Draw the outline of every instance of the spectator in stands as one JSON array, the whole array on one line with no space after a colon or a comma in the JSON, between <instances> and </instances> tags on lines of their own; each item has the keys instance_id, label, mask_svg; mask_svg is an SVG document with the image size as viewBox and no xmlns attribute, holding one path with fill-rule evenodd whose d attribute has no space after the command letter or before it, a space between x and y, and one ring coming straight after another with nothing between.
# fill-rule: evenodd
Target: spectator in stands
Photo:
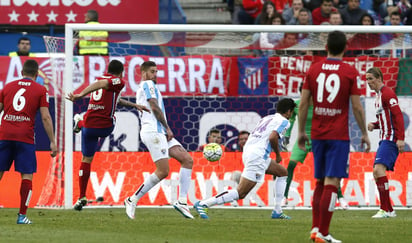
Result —
<instances>
[{"instance_id":1,"label":"spectator in stands","mask_svg":"<svg viewBox=\"0 0 412 243\"><path fill-rule=\"evenodd\" d=\"M356 33L352 38L348 39L348 43L347 46L348 52L344 55L348 56L369 55L375 55L379 52L376 50L368 50L368 49L376 47L380 45L380 37L378 33ZM374 25L374 19L370 14L366 13L362 16L359 24L362 25Z\"/></svg>"},{"instance_id":2,"label":"spectator in stands","mask_svg":"<svg viewBox=\"0 0 412 243\"><path fill-rule=\"evenodd\" d=\"M222 144L222 140L221 131L215 128L211 128L209 132L207 138L207 144L210 143L215 143L219 144L222 148L222 150L227 152L231 150L230 149L226 147ZM199 146L196 151L203 151L203 149L206 144L202 144L204 145Z\"/></svg>"},{"instance_id":3,"label":"spectator in stands","mask_svg":"<svg viewBox=\"0 0 412 243\"><path fill-rule=\"evenodd\" d=\"M107 43L108 35L108 31L79 31L78 51L80 55L108 55L108 41ZM90 24L99 24L98 19L98 15L97 11L93 10L88 10L85 16L85 23Z\"/></svg>"},{"instance_id":4,"label":"spectator in stands","mask_svg":"<svg viewBox=\"0 0 412 243\"><path fill-rule=\"evenodd\" d=\"M315 25L319 25L324 22L329 22L331 12L334 11L338 11L333 7L332 0L322 0L321 6L317 8L312 11L313 24Z\"/></svg>"},{"instance_id":5,"label":"spectator in stands","mask_svg":"<svg viewBox=\"0 0 412 243\"><path fill-rule=\"evenodd\" d=\"M331 12L329 20L329 23L332 25L341 25L342 23L342 19L341 15L339 11L334 11L336 12Z\"/></svg>"},{"instance_id":6,"label":"spectator in stands","mask_svg":"<svg viewBox=\"0 0 412 243\"><path fill-rule=\"evenodd\" d=\"M254 24L255 22L256 17L261 13L263 6L263 0L242 0L243 11L240 11L238 16L240 24Z\"/></svg>"},{"instance_id":7,"label":"spectator in stands","mask_svg":"<svg viewBox=\"0 0 412 243\"><path fill-rule=\"evenodd\" d=\"M285 21L286 25L293 25L297 24L297 20L298 18L299 12L303 7L303 1L301 0L293 0L292 5L292 7L286 8L283 10L282 15L282 16ZM309 10L309 21L311 25L312 23L312 16Z\"/></svg>"},{"instance_id":8,"label":"spectator in stands","mask_svg":"<svg viewBox=\"0 0 412 243\"><path fill-rule=\"evenodd\" d=\"M348 3L346 7L340 10L344 26L345 25L358 25L360 22L361 18L367 11L363 9L360 8L360 1L358 0L348 0Z\"/></svg>"},{"instance_id":9,"label":"spectator in stands","mask_svg":"<svg viewBox=\"0 0 412 243\"><path fill-rule=\"evenodd\" d=\"M268 24L269 20L274 16L274 13L277 13L276 8L273 2L269 1L265 1L265 2L263 5L261 13L256 17L255 24L259 24L263 25Z\"/></svg>"},{"instance_id":10,"label":"spectator in stands","mask_svg":"<svg viewBox=\"0 0 412 243\"><path fill-rule=\"evenodd\" d=\"M31 46L31 42L29 38L27 37L21 37L18 41L17 49L19 50L12 52L9 53L9 56L28 56L32 57L36 56L32 53L30 53Z\"/></svg>"},{"instance_id":11,"label":"spectator in stands","mask_svg":"<svg viewBox=\"0 0 412 243\"><path fill-rule=\"evenodd\" d=\"M299 10L299 12L298 19L296 24L299 25L311 25L310 18L311 14L309 10L305 8L303 8Z\"/></svg>"},{"instance_id":12,"label":"spectator in stands","mask_svg":"<svg viewBox=\"0 0 412 243\"><path fill-rule=\"evenodd\" d=\"M284 36L276 46L275 45L276 53L277 55L290 56L295 56L300 54L295 51L296 50L284 50L297 44L298 44L298 34L294 33L284 33Z\"/></svg>"},{"instance_id":13,"label":"spectator in stands","mask_svg":"<svg viewBox=\"0 0 412 243\"><path fill-rule=\"evenodd\" d=\"M238 139L237 147L236 151L238 151L243 152L243 148L246 143L247 140L250 134L251 133L245 130L243 130L239 132Z\"/></svg>"},{"instance_id":14,"label":"spectator in stands","mask_svg":"<svg viewBox=\"0 0 412 243\"><path fill-rule=\"evenodd\" d=\"M397 33L383 33L385 34L381 34L381 43L384 44L390 42L392 42L394 46L398 47L402 46L402 42L406 40L407 43L410 43L410 36L409 34ZM401 15L398 11L394 11L390 13L390 20L384 25L398 26L403 25L401 21ZM402 53L402 49L393 49L391 54L391 50L381 50L381 55L386 56L401 57Z\"/></svg>"},{"instance_id":15,"label":"spectator in stands","mask_svg":"<svg viewBox=\"0 0 412 243\"><path fill-rule=\"evenodd\" d=\"M284 35L284 33L274 32L269 32L271 33L263 32L265 33L260 33L259 42L260 47L262 50L263 55L268 56L270 56L274 54L274 48L282 39ZM282 17L279 13L275 13L273 17L270 21L271 25L284 25L285 23L284 19Z\"/></svg>"}]
</instances>

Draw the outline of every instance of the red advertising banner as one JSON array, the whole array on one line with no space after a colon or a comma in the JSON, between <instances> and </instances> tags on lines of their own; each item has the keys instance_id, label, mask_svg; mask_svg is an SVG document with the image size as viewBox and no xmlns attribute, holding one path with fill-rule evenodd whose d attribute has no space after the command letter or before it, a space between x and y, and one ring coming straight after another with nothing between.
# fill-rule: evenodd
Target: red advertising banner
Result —
<instances>
[{"instance_id":1,"label":"red advertising banner","mask_svg":"<svg viewBox=\"0 0 412 243\"><path fill-rule=\"evenodd\" d=\"M98 152L93 163L86 197L93 199L100 196L104 196L104 202L100 205L123 205L123 199L134 193L138 186L143 182L144 178L153 172L155 167L148 152ZM235 187L236 183L230 179L235 170L242 171L241 152L226 152L219 162L209 162L205 160L200 152L193 152L194 164L192 176L192 183L188 195L189 204L211 196L228 188ZM372 169L375 153L366 153L356 152L350 154L349 178L344 180L342 184L342 192L350 205L369 206L379 205L378 195L373 177ZM407 152L400 155L396 163L395 171L388 174L392 202L396 206L412 206L412 181L410 177L412 165L412 153ZM294 177L289 194L289 206L310 206L315 183L313 176L313 157L310 153L304 164L299 164L296 168ZM169 205L177 199L178 185L179 163L173 159L170 159L170 175L140 200L138 205ZM6 172L0 185L0 205L7 207L19 207L19 196L20 174L13 172ZM273 206L274 200L274 184L272 176L266 176L265 182L257 187L243 200L239 201L239 205L245 205ZM43 186L48 187L44 184L49 165L50 156L48 152L37 152L38 160L38 173L34 175L33 194L30 207L35 206L39 199ZM74 152L74 176L73 180L74 190L73 205L79 193L77 177L81 159L81 152ZM289 153L282 153L283 160L282 164L286 166L289 160ZM57 190L50 190L46 188L45 193L52 193Z\"/></svg>"},{"instance_id":2,"label":"red advertising banner","mask_svg":"<svg viewBox=\"0 0 412 243\"><path fill-rule=\"evenodd\" d=\"M125 96L135 96L140 80L140 64L146 61L151 60L156 62L158 71L157 76L157 86L164 96L182 96L205 95L219 95L223 96L227 94L227 88L229 84L228 73L232 58L208 55L202 56L162 57L136 56L112 57L92 56L78 56L74 58L73 79L73 90L81 90L94 82L96 78L106 72L111 59L117 59L124 63L124 74L123 76L126 81L126 87L122 95ZM21 78L21 72L24 61L29 57L12 57L0 56L0 91L6 83ZM52 80L53 74L52 60L48 58L33 58L39 62L39 78L43 79L44 83L49 84L49 91L50 95L54 95L53 84ZM63 73L64 65L56 65L54 72Z\"/></svg>"},{"instance_id":3,"label":"red advertising banner","mask_svg":"<svg viewBox=\"0 0 412 243\"><path fill-rule=\"evenodd\" d=\"M125 64L124 78L127 82L123 96L135 96L140 79L140 64L145 61L150 60L157 62L158 74L158 87L164 96L183 96L204 95L239 96L239 83L244 81L239 78L244 76L239 73L238 58L207 55L201 56L160 57L138 56L106 57L96 56L78 56L74 57L73 80L73 90L80 90L95 81L96 77L101 76L107 69L110 59L116 58ZM268 72L256 72L263 81L267 81L269 90L268 95L299 97L298 86L303 80L311 64L322 59L322 57L303 56L299 57L288 57L269 57L268 62ZM356 58L344 58L345 62L355 66L359 72L364 95L369 98L373 93L366 84L365 73L371 67L380 67L383 73L385 85L395 89L397 83L399 67L397 58L388 58L368 57L364 56ZM20 78L22 66L27 57L10 57L0 56L0 91L6 83ZM54 95L53 84L53 71L62 73L65 65L57 65L54 69L50 58L35 58L39 63L40 72L38 77L48 84L50 95ZM256 68L251 64L243 70ZM64 64L64 58L59 62Z\"/></svg>"},{"instance_id":4,"label":"red advertising banner","mask_svg":"<svg viewBox=\"0 0 412 243\"><path fill-rule=\"evenodd\" d=\"M312 63L317 62L324 59L326 57L310 56L282 56L280 57L271 57L269 60L269 94L280 96L299 96L298 86L303 80ZM372 92L367 85L365 76L368 69L372 67L379 67L383 72L385 84L395 90L397 83L399 67L398 58L382 58L376 57L363 56L359 57L345 57L343 61L352 65L358 70L362 83L363 95L370 97Z\"/></svg>"},{"instance_id":5,"label":"red advertising banner","mask_svg":"<svg viewBox=\"0 0 412 243\"><path fill-rule=\"evenodd\" d=\"M44 25L48 24L63 25L67 23L84 23L86 12L91 9L96 10L99 14L99 23L106 23L145 24L154 24L158 23L159 5L158 1L154 1L136 0L132 1L122 0L52 0L45 1L41 0L28 0L24 1L18 0L11 0L3 1L0 1L0 24L31 25Z\"/></svg>"}]
</instances>

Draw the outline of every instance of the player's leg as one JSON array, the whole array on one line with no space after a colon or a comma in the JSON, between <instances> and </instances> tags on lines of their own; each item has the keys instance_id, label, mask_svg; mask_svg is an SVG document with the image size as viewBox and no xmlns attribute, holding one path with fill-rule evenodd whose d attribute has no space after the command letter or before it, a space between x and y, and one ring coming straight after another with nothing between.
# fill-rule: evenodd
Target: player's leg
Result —
<instances>
[{"instance_id":1,"label":"player's leg","mask_svg":"<svg viewBox=\"0 0 412 243\"><path fill-rule=\"evenodd\" d=\"M325 177L323 190L319 205L320 214L319 223L319 231L316 237L324 240L325 238L332 237L329 233L329 228L333 214L335 205L337 198L337 193L341 178L348 178L347 168L349 159L349 141L335 140L327 140L322 142L326 145L323 155L323 160L326 161L324 168L324 173ZM315 154L315 144L313 141L313 150Z\"/></svg>"},{"instance_id":2,"label":"player's leg","mask_svg":"<svg viewBox=\"0 0 412 243\"><path fill-rule=\"evenodd\" d=\"M311 147L307 145L307 151L305 151L304 151L299 148L297 143L295 143L292 150L290 160L287 169L288 174L286 187L284 195L285 198L288 198L289 190L291 183L293 179L294 173L295 168L298 162L303 163L308 153L306 152L311 150Z\"/></svg>"},{"instance_id":3,"label":"player's leg","mask_svg":"<svg viewBox=\"0 0 412 243\"><path fill-rule=\"evenodd\" d=\"M310 239L314 241L319 230L320 224L320 202L322 197L324 186L324 179L325 175L324 170L325 163L323 154L324 152L325 145L322 141L316 140L312 140L312 146L314 158L314 163L315 179L317 179L312 199L312 225L310 235Z\"/></svg>"},{"instance_id":4,"label":"player's leg","mask_svg":"<svg viewBox=\"0 0 412 243\"><path fill-rule=\"evenodd\" d=\"M146 146L150 153L151 157L154 162L156 166L156 170L151 174L145 178L144 182L141 184L133 195L125 199L124 203L126 207L126 214L130 219L134 219L135 208L140 198L144 196L148 191L156 185L163 179L167 177L169 173L169 157L168 144L166 138L163 134L151 132L146 133L141 131L141 137L142 141Z\"/></svg>"},{"instance_id":5,"label":"player's leg","mask_svg":"<svg viewBox=\"0 0 412 243\"><path fill-rule=\"evenodd\" d=\"M87 200L86 195L88 183L90 176L91 168L91 164L98 146L98 142L100 137L107 137L113 131L114 127L110 127L108 128L83 128L82 135L82 160L80 165L79 174L79 190L80 192L78 201L74 204L74 209L79 211L82 210L83 206L87 205Z\"/></svg>"},{"instance_id":6,"label":"player's leg","mask_svg":"<svg viewBox=\"0 0 412 243\"><path fill-rule=\"evenodd\" d=\"M181 167L179 173L179 201L186 204L187 202L187 193L188 193L191 181L192 170L193 164L193 160L189 153L178 143L176 139L172 139L169 143L177 143L179 144L175 144L170 147L169 152L170 157L171 157L177 160L181 165Z\"/></svg>"},{"instance_id":7,"label":"player's leg","mask_svg":"<svg viewBox=\"0 0 412 243\"><path fill-rule=\"evenodd\" d=\"M173 205L176 210L181 213L184 217L192 219L193 217L187 205L187 196L191 182L192 169L193 165L193 159L189 154L181 145L176 139L173 139L168 142L169 146L169 153L170 157L175 158L181 165L179 173L179 197L177 201Z\"/></svg>"},{"instance_id":8,"label":"player's leg","mask_svg":"<svg viewBox=\"0 0 412 243\"><path fill-rule=\"evenodd\" d=\"M395 143L391 141L382 141L380 144L376 154L373 171L374 178L377 186L380 198L380 209L372 218L382 218L395 217L396 215L393 210L390 199L389 186L388 177L387 179L386 170L392 170L393 172L395 162L397 158L398 154L398 150Z\"/></svg>"},{"instance_id":9,"label":"player's leg","mask_svg":"<svg viewBox=\"0 0 412 243\"><path fill-rule=\"evenodd\" d=\"M266 161L260 158L251 160L250 161L247 159L247 155L243 154L243 158L245 158L244 163L245 166L241 176L240 181L236 189L227 190L215 196L195 203L194 207L202 219L208 219L207 210L209 207L220 204L229 203L236 200L243 199L253 188L258 182L263 182L266 168L270 162L270 158L266 160Z\"/></svg>"},{"instance_id":10,"label":"player's leg","mask_svg":"<svg viewBox=\"0 0 412 243\"><path fill-rule=\"evenodd\" d=\"M251 180L243 176L243 173L238 184L237 189L233 189L227 190L212 197L204 200L199 201L194 204L194 208L202 219L207 219L209 218L207 214L207 208L214 206L232 202L236 200L243 199L253 188L257 183L257 182Z\"/></svg>"},{"instance_id":11,"label":"player's leg","mask_svg":"<svg viewBox=\"0 0 412 243\"><path fill-rule=\"evenodd\" d=\"M16 148L15 152L17 152L15 155L15 170L20 172L21 176L20 197L20 207L17 219L17 224L33 224L26 216L32 193L32 183L33 175L37 170L37 165L35 151L35 145L21 142L15 142Z\"/></svg>"},{"instance_id":12,"label":"player's leg","mask_svg":"<svg viewBox=\"0 0 412 243\"><path fill-rule=\"evenodd\" d=\"M287 180L288 176L288 172L285 167L273 160L272 159L265 173L270 174L276 176L275 184L274 188L275 202L275 206L273 211L272 212L272 218L275 219L290 219L290 217L283 213L281 206L282 200L284 196Z\"/></svg>"}]
</instances>

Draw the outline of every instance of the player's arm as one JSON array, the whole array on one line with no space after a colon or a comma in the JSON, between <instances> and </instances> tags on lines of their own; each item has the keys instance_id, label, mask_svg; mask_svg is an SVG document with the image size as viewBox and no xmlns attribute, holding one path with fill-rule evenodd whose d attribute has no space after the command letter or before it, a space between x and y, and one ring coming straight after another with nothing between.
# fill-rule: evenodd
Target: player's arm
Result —
<instances>
[{"instance_id":1,"label":"player's arm","mask_svg":"<svg viewBox=\"0 0 412 243\"><path fill-rule=\"evenodd\" d=\"M279 149L279 139L280 137L277 131L272 131L272 132L269 136L269 141L271 145L273 151L275 152L276 156L276 162L279 163L282 161L282 160Z\"/></svg>"},{"instance_id":2,"label":"player's arm","mask_svg":"<svg viewBox=\"0 0 412 243\"><path fill-rule=\"evenodd\" d=\"M366 127L364 110L360 100L360 96L358 95L351 95L350 98L351 100L353 113L356 121L360 129L362 134L361 141L362 147L364 143L365 144L366 144L365 152L369 152L370 148L370 143Z\"/></svg>"},{"instance_id":3,"label":"player's arm","mask_svg":"<svg viewBox=\"0 0 412 243\"><path fill-rule=\"evenodd\" d=\"M142 105L137 104L123 99L121 98L120 97L118 104L123 106L135 108L140 111L142 111L140 112L146 111L150 113L150 110L146 107Z\"/></svg>"},{"instance_id":4,"label":"player's arm","mask_svg":"<svg viewBox=\"0 0 412 243\"><path fill-rule=\"evenodd\" d=\"M66 99L73 101L75 101L82 98L90 93L100 89L108 89L109 87L109 81L106 79L102 79L93 83L84 89L78 94L73 94L71 91L66 97Z\"/></svg>"},{"instance_id":5,"label":"player's arm","mask_svg":"<svg viewBox=\"0 0 412 243\"><path fill-rule=\"evenodd\" d=\"M54 135L52 119L51 118L48 107L40 107L40 112L42 120L43 126L50 141L50 145L51 155L53 157L55 157L57 153L57 146L55 141L55 137Z\"/></svg>"},{"instance_id":6,"label":"player's arm","mask_svg":"<svg viewBox=\"0 0 412 243\"><path fill-rule=\"evenodd\" d=\"M153 98L152 98L148 100L149 103L152 111L157 120L163 125L166 130L167 135L167 139L168 141L172 139L174 137L173 133L168 125L163 113L160 107L159 107L157 99Z\"/></svg>"},{"instance_id":7,"label":"player's arm","mask_svg":"<svg viewBox=\"0 0 412 243\"><path fill-rule=\"evenodd\" d=\"M396 102L396 105L392 105L388 102L387 106L389 107L391 113L393 124L393 126L395 133L397 141L396 142L399 152L404 152L404 148L405 144L404 142L405 136L405 131L403 115L401 110L399 106L399 102ZM386 99L384 99L388 101L394 99L398 100L397 99L396 95L395 95L391 97Z\"/></svg>"},{"instance_id":8,"label":"player's arm","mask_svg":"<svg viewBox=\"0 0 412 243\"><path fill-rule=\"evenodd\" d=\"M0 113L3 111L4 105L3 103L0 103Z\"/></svg>"},{"instance_id":9,"label":"player's arm","mask_svg":"<svg viewBox=\"0 0 412 243\"><path fill-rule=\"evenodd\" d=\"M302 93L300 102L299 106L298 119L298 145L301 150L306 151L306 147L305 144L310 142L305 131L306 122L310 103L311 95L310 91L307 89L302 89Z\"/></svg>"}]
</instances>

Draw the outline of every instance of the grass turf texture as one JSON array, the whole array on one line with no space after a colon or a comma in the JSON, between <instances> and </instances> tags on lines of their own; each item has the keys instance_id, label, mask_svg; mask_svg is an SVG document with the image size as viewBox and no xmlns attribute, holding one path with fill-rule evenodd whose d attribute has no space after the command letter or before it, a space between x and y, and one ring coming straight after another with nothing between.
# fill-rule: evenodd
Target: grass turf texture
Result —
<instances>
[{"instance_id":1,"label":"grass turf texture","mask_svg":"<svg viewBox=\"0 0 412 243\"><path fill-rule=\"evenodd\" d=\"M193 209L194 220L185 219L172 208L136 208L136 220L128 220L123 208L103 209L86 209L80 212L72 210L29 209L28 216L34 223L33 225L16 225L17 209L0 209L0 242L141 242L226 242L308 242L309 233L311 226L311 210L286 210L285 213L291 216L293 220L274 220L270 218L271 210L229 209L221 209L215 208L209 209L210 220L201 220ZM412 236L412 210L397 210L397 218L383 219L370 219L376 211L366 210L353 210L343 211L339 210L335 212L330 230L334 237L345 242L411 242Z\"/></svg>"}]
</instances>

